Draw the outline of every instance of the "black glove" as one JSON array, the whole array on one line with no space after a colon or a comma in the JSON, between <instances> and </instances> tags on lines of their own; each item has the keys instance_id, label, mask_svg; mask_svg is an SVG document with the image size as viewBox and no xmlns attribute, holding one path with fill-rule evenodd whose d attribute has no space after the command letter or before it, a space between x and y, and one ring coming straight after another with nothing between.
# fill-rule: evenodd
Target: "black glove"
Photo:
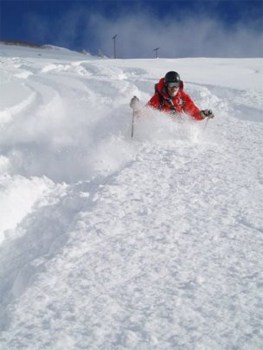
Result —
<instances>
[{"instance_id":1,"label":"black glove","mask_svg":"<svg viewBox=\"0 0 263 350\"><path fill-rule=\"evenodd\" d=\"M213 110L207 109L201 111L201 116L204 118L210 118L208 119L213 118L215 117L212 111Z\"/></svg>"},{"instance_id":2,"label":"black glove","mask_svg":"<svg viewBox=\"0 0 263 350\"><path fill-rule=\"evenodd\" d=\"M139 107L138 106L139 99L135 96L131 99L130 103L130 107L133 109L138 109L135 107Z\"/></svg>"}]
</instances>

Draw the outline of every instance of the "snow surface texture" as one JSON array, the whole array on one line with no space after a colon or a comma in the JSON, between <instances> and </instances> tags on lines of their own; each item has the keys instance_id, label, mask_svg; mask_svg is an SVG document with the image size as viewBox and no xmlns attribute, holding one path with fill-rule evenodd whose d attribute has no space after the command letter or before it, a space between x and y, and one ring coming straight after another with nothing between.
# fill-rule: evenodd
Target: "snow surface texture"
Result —
<instances>
[{"instance_id":1,"label":"snow surface texture","mask_svg":"<svg viewBox=\"0 0 263 350\"><path fill-rule=\"evenodd\" d=\"M33 49L0 45L0 206L0 304L0 350L89 349L181 349L186 350L263 349L262 255L263 211L262 137L263 131L263 63L262 59L101 60L57 48ZM152 112L135 124L134 140L130 139L131 123L130 97L137 95L144 103L150 98L155 83L169 70L178 70L184 81L186 90L201 108L211 108L217 117L209 122L173 121L157 112Z\"/></svg>"}]
</instances>

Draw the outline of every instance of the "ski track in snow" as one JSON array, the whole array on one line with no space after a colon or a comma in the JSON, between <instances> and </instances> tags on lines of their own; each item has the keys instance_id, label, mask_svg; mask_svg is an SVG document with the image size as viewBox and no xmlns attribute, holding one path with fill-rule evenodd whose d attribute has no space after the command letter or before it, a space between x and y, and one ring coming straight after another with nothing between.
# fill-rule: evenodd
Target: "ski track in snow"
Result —
<instances>
[{"instance_id":1,"label":"ski track in snow","mask_svg":"<svg viewBox=\"0 0 263 350\"><path fill-rule=\"evenodd\" d=\"M187 74L188 60L97 60L66 56L30 56L26 57L1 55L1 74L5 99L1 101L0 122L0 205L5 208L0 219L0 302L1 349L224 349L261 349L263 345L262 318L262 237L263 229L262 210L263 186L262 163L262 95L258 75L262 73L262 60L207 60L191 61L195 72L197 66L205 77L204 64L208 64L206 81ZM130 111L128 103L131 96L138 95L143 102L149 98L154 84L171 65L186 75L186 89L200 106L212 108L218 117L207 124L185 121L174 123L155 112L136 122L134 140L130 139ZM256 76L250 90L238 89L232 77L221 80L225 69ZM210 79L210 71L220 70Z\"/></svg>"}]
</instances>

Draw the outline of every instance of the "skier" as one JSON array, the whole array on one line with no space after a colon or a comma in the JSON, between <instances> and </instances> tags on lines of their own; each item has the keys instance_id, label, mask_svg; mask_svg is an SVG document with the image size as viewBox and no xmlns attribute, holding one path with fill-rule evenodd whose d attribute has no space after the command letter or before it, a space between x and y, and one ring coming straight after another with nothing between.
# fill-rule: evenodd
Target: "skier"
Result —
<instances>
[{"instance_id":1,"label":"skier","mask_svg":"<svg viewBox=\"0 0 263 350\"><path fill-rule=\"evenodd\" d=\"M174 71L169 71L164 78L161 78L155 86L155 93L148 102L147 106L170 114L171 115L179 115L185 113L195 120L199 121L208 118L213 118L214 116L213 112L209 109L201 110L196 106L188 94L185 93L183 89L184 85L178 73ZM139 106L139 100L135 95L131 100L130 105L133 110L137 116L141 116L142 112Z\"/></svg>"}]
</instances>

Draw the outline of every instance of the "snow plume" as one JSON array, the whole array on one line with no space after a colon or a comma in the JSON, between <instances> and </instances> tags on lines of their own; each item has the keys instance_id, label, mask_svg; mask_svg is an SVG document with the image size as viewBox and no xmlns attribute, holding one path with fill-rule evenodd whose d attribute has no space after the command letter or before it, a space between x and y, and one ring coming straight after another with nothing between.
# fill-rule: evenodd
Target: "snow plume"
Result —
<instances>
[{"instance_id":1,"label":"snow plume","mask_svg":"<svg viewBox=\"0 0 263 350\"><path fill-rule=\"evenodd\" d=\"M55 181L75 182L75 181L88 178L96 174L99 162L108 165L103 154L99 152L100 148L107 150L110 146L112 156L109 165L110 171L115 170L120 166L122 156L118 149L125 153L122 146L122 137L111 137L112 133L116 133L116 130L125 131L128 127L127 120L123 123L123 116L121 111L115 110L111 111L109 107L104 107L100 111L89 103L78 104L75 99L54 98L48 106L41 108L36 112L28 113L21 124L19 119L14 121L1 140L9 150L5 154L9 159L12 173L18 173L24 176L40 176L45 175ZM108 125L111 118L116 119L117 129L115 129L114 124ZM112 161L116 158L114 162L114 167Z\"/></svg>"},{"instance_id":2,"label":"snow plume","mask_svg":"<svg viewBox=\"0 0 263 350\"><path fill-rule=\"evenodd\" d=\"M118 48L119 57L154 57L153 49L160 46L159 57L189 57L193 56L206 57L257 57L262 56L262 49L263 33L243 26L235 26L227 29L220 21L211 19L204 16L179 19L175 20L169 17L163 20L142 14L139 15L131 15L111 20L98 15L91 18L91 24L92 30L99 43L100 47L105 48L107 53L112 52L112 44L105 33L120 33L118 39L119 43Z\"/></svg>"},{"instance_id":3,"label":"snow plume","mask_svg":"<svg viewBox=\"0 0 263 350\"><path fill-rule=\"evenodd\" d=\"M100 52L109 56L113 55L112 35L118 34L117 41L117 57L122 58L147 58L154 57L153 48L160 47L160 57L245 57L257 57L262 56L262 48L263 38L262 26L259 22L253 23L248 19L227 26L218 17L208 16L205 11L200 11L196 14L167 13L164 17L158 17L153 11L142 9L133 10L128 13L123 11L112 16L101 14L83 7L72 9L62 16L54 23L47 23L46 19L41 17L37 20L35 15L29 16L28 26L33 35L37 36L39 30L39 35L47 41L56 42L60 45L68 47L73 47L77 45L80 49L85 49L96 54Z\"/></svg>"}]
</instances>

